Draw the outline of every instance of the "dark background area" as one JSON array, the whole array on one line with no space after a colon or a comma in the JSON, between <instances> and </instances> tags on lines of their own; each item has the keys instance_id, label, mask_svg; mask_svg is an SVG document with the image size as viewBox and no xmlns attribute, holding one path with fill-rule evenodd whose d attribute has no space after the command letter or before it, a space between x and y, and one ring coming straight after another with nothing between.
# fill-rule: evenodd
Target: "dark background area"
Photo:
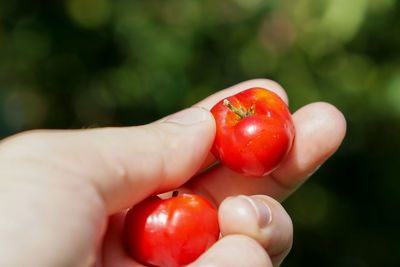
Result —
<instances>
[{"instance_id":1,"label":"dark background area","mask_svg":"<svg viewBox=\"0 0 400 267\"><path fill-rule=\"evenodd\" d=\"M81 128L103 126L123 126L144 124L188 106L221 89L250 78L268 78L276 80L288 91L291 112L312 101L325 101L334 104L345 114L348 124L348 133L339 151L299 190L284 203L294 222L295 232L293 249L283 266L321 266L330 267L398 266L400 215L399 217L400 185L398 170L400 163L400 0L288 0L274 1L252 0L183 0L148 0L144 1L112 0L78 0L56 1L0 0L0 138L33 128Z\"/></svg>"}]
</instances>

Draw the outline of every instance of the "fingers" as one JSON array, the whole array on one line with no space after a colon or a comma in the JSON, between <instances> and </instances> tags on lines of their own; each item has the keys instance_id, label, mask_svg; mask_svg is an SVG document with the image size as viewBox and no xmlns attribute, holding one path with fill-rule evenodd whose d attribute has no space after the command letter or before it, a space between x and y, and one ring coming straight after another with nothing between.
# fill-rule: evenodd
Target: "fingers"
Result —
<instances>
[{"instance_id":1,"label":"fingers","mask_svg":"<svg viewBox=\"0 0 400 267\"><path fill-rule=\"evenodd\" d=\"M258 195L249 197L241 195L234 197L229 197L222 202L219 208L219 219L221 232L223 236L235 234L240 234L248 236L256 240L264 247L270 258L274 266L278 266L283 260L289 252L292 246L293 230L291 219L282 206L275 200L266 196Z\"/></svg>"},{"instance_id":2,"label":"fingers","mask_svg":"<svg viewBox=\"0 0 400 267\"><path fill-rule=\"evenodd\" d=\"M175 188L181 185L196 173L208 154L215 135L215 123L211 114L206 110L199 108L190 108L177 113L170 117L165 121L137 127L99 129L75 131L37 131L23 134L5 141L0 147L0 158L22 158L30 160L47 168L56 169L57 176L63 179L85 179L96 188L104 201L108 214L112 214L123 209L131 206L149 195ZM44 172L43 176L50 176Z\"/></svg>"},{"instance_id":3,"label":"fingers","mask_svg":"<svg viewBox=\"0 0 400 267\"><path fill-rule=\"evenodd\" d=\"M249 80L235 85L228 88L220 91L208 97L195 105L196 106L202 107L209 110L217 103L224 98L234 95L244 90L255 87L261 87L269 90L275 93L280 96L283 101L288 104L288 98L286 93L280 85L274 81L266 79L252 79L254 80Z\"/></svg>"},{"instance_id":4,"label":"fingers","mask_svg":"<svg viewBox=\"0 0 400 267\"><path fill-rule=\"evenodd\" d=\"M283 200L290 194L301 184L326 160L335 152L341 143L344 137L346 129L346 122L341 112L331 105L326 103L315 103L306 106L298 110L293 116L293 120L296 130L296 137L291 151L288 156L278 169L269 176L262 178L255 179L246 177L230 170L223 165L219 165L207 172L200 175L195 179L190 181L185 187L196 193L202 194L211 199L217 204L229 196L242 194L249 195L254 195L259 194L268 195L278 200Z\"/></svg>"},{"instance_id":5,"label":"fingers","mask_svg":"<svg viewBox=\"0 0 400 267\"><path fill-rule=\"evenodd\" d=\"M246 236L240 235L229 235L219 240L193 263L187 266L192 267L215 266L240 267L244 266L261 267L271 267L273 266L265 250L254 240Z\"/></svg>"},{"instance_id":6,"label":"fingers","mask_svg":"<svg viewBox=\"0 0 400 267\"><path fill-rule=\"evenodd\" d=\"M296 129L296 139L292 148L287 158L279 168L272 174L273 178L283 189L280 197L285 196L300 185L310 176L338 149L344 138L346 130L346 122L343 114L330 104L321 102L317 102L306 106L297 111L293 116Z\"/></svg>"},{"instance_id":7,"label":"fingers","mask_svg":"<svg viewBox=\"0 0 400 267\"><path fill-rule=\"evenodd\" d=\"M280 204L276 201L269 197L259 195L249 197L241 196L227 198L221 205L219 209L219 220L221 232L223 237L193 263L189 266L193 267L200 266L271 266L278 266L283 260L290 250L292 244L293 230L290 218ZM102 252L102 261L105 266L141 266L126 251L122 242L122 233L124 216L122 213L110 217L108 230L104 238L104 243Z\"/></svg>"}]
</instances>

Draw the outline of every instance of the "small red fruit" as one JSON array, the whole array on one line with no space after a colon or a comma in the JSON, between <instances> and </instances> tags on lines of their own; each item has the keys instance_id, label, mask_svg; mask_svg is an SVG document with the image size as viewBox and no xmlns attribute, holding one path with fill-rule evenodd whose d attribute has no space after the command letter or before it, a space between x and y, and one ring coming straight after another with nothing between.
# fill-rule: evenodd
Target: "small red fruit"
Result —
<instances>
[{"instance_id":1,"label":"small red fruit","mask_svg":"<svg viewBox=\"0 0 400 267\"><path fill-rule=\"evenodd\" d=\"M212 148L212 152L217 159L229 168L246 176L255 177L261 177L270 173L276 169L290 150L295 136L295 130L290 112L285 102L276 94L264 88L250 88L235 95L222 100L214 106L211 110L216 122L216 137Z\"/></svg>"},{"instance_id":2,"label":"small red fruit","mask_svg":"<svg viewBox=\"0 0 400 267\"><path fill-rule=\"evenodd\" d=\"M128 251L138 261L144 264L155 266L171 267L187 265L195 260L214 243L218 240L220 231L219 230L217 211L209 201L199 196L191 194L183 194L178 196L174 196L168 199L161 199L157 196L151 197L140 203L129 210L125 219L124 236Z\"/></svg>"}]
</instances>

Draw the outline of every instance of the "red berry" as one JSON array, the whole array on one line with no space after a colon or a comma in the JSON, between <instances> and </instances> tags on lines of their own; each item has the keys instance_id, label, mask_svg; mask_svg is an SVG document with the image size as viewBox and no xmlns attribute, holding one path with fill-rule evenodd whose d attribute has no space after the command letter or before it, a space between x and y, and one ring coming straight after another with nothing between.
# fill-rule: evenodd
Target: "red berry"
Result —
<instances>
[{"instance_id":1,"label":"red berry","mask_svg":"<svg viewBox=\"0 0 400 267\"><path fill-rule=\"evenodd\" d=\"M199 196L190 194L185 194L178 196L174 196L168 199L163 200L156 196L149 198L130 209L126 217L125 223L124 236L128 250L135 259L144 264L155 266L161 266L170 267L187 265L195 260L214 243L218 240L220 231L219 230L217 211L209 201Z\"/></svg>"},{"instance_id":2,"label":"red berry","mask_svg":"<svg viewBox=\"0 0 400 267\"><path fill-rule=\"evenodd\" d=\"M250 88L235 95L222 100L214 106L211 110L216 122L216 135L212 150L212 152L219 161L234 171L250 177L261 177L270 173L275 170L286 156L290 150L295 136L295 130L290 112L285 102L276 94L264 88Z\"/></svg>"}]
</instances>

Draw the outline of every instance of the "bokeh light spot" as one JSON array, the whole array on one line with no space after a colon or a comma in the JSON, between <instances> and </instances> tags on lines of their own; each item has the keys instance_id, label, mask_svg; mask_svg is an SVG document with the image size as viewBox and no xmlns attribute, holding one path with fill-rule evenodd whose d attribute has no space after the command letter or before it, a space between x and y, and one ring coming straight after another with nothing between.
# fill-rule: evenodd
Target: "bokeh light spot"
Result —
<instances>
[{"instance_id":1,"label":"bokeh light spot","mask_svg":"<svg viewBox=\"0 0 400 267\"><path fill-rule=\"evenodd\" d=\"M70 16L73 21L85 28L95 28L104 25L108 21L110 13L110 6L108 0L68 0L67 3L67 9Z\"/></svg>"},{"instance_id":2,"label":"bokeh light spot","mask_svg":"<svg viewBox=\"0 0 400 267\"><path fill-rule=\"evenodd\" d=\"M321 22L322 29L327 31L334 36L339 39L344 40L348 40L352 38L358 30L365 15L368 3L367 0L354 0L350 1L346 0L331 0L326 10L326 12Z\"/></svg>"},{"instance_id":3,"label":"bokeh light spot","mask_svg":"<svg viewBox=\"0 0 400 267\"><path fill-rule=\"evenodd\" d=\"M3 104L3 116L5 122L11 131L18 131L24 129L34 128L39 126L43 122L46 117L47 113L47 103L43 97L37 93L31 90L14 90L5 96Z\"/></svg>"},{"instance_id":4,"label":"bokeh light spot","mask_svg":"<svg viewBox=\"0 0 400 267\"><path fill-rule=\"evenodd\" d=\"M268 48L273 49L277 52L287 49L294 42L295 36L295 28L287 14L283 13L275 13L272 17L268 17L264 19L261 24L259 30L260 39Z\"/></svg>"},{"instance_id":5,"label":"bokeh light spot","mask_svg":"<svg viewBox=\"0 0 400 267\"><path fill-rule=\"evenodd\" d=\"M13 46L18 56L25 65L27 61L34 61L42 58L49 54L51 45L51 41L49 37L44 33L22 28L18 28L13 31L12 37L13 42Z\"/></svg>"}]
</instances>

